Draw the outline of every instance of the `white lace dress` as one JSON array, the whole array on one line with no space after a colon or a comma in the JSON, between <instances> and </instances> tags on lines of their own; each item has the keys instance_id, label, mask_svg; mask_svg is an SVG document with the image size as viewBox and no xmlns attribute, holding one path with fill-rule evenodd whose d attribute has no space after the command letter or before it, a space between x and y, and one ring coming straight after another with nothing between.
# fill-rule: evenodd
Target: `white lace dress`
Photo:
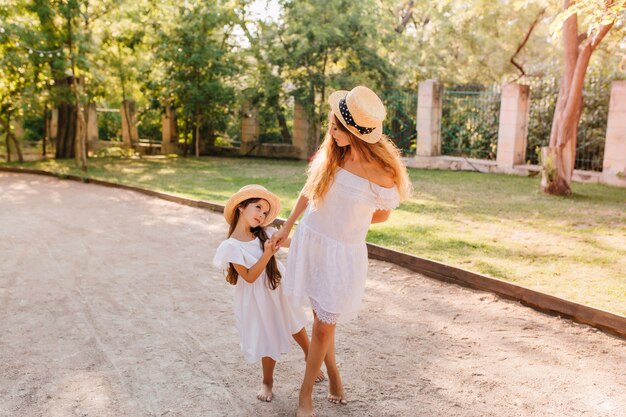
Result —
<instances>
[{"instance_id":1,"label":"white lace dress","mask_svg":"<svg viewBox=\"0 0 626 417\"><path fill-rule=\"evenodd\" d=\"M267 285L265 271L253 283L249 283L240 276L235 286L234 309L236 326L239 334L241 349L247 362L256 363L263 357L270 357L277 361L281 354L289 352L292 345L292 335L300 331L307 324L307 318L303 308L293 303L291 299L284 294L282 283L273 291ZM248 242L243 242L230 237L221 243L217 250L213 261L216 266L226 269L229 263L235 263L249 268L253 266L263 254L258 237ZM285 273L285 267L277 260L278 266L284 281ZM267 230L269 236L275 230Z\"/></svg>"},{"instance_id":2,"label":"white lace dress","mask_svg":"<svg viewBox=\"0 0 626 417\"><path fill-rule=\"evenodd\" d=\"M330 323L347 321L356 318L364 291L368 265L367 249L365 240L374 210L388 210L396 208L400 201L399 194L396 187L386 188L372 183L366 179L340 168L335 175L334 181L320 206L315 208L309 204L293 236L288 255L287 272L282 284L286 293L302 306L310 301L319 319Z\"/></svg>"}]
</instances>

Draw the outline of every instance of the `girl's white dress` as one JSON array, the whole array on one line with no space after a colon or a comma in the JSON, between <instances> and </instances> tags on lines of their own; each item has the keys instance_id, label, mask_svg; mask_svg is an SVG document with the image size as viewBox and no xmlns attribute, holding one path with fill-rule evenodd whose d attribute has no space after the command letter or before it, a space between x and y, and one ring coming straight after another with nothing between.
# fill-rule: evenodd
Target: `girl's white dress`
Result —
<instances>
[{"instance_id":1,"label":"girl's white dress","mask_svg":"<svg viewBox=\"0 0 626 417\"><path fill-rule=\"evenodd\" d=\"M366 237L374 210L389 210L397 207L401 201L396 187L386 188L375 184L340 167L335 176L334 181L319 207L309 204L293 236L288 254L287 271L282 284L286 293L302 306L310 300L319 318L331 323L337 315L340 323L356 318L364 291L368 265ZM325 320L321 316L327 313L331 320Z\"/></svg>"},{"instance_id":2,"label":"girl's white dress","mask_svg":"<svg viewBox=\"0 0 626 417\"><path fill-rule=\"evenodd\" d=\"M289 352L291 348L292 335L300 331L307 324L307 318L303 308L294 304L284 293L282 283L274 290L268 288L265 271L252 283L248 283L240 275L235 286L234 308L236 325L239 335L241 349L247 362L256 363L263 357L270 357L277 361L281 354ZM216 266L226 269L229 263L236 263L251 268L263 254L258 237L248 242L243 242L230 237L221 243L217 249L213 262ZM285 273L285 267L277 260L278 266L284 281ZM276 229L266 228L267 235L271 235Z\"/></svg>"}]
</instances>

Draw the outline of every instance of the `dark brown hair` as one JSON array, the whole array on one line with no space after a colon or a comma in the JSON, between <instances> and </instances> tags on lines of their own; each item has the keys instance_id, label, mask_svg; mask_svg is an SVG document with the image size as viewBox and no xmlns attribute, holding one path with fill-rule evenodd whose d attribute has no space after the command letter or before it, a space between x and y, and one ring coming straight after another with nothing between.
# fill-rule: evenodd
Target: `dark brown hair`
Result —
<instances>
[{"instance_id":1,"label":"dark brown hair","mask_svg":"<svg viewBox=\"0 0 626 417\"><path fill-rule=\"evenodd\" d=\"M273 290L277 288L282 277L275 258L273 255L266 266L266 272L267 284L270 289ZM248 205L263 200L260 198L252 198L243 201L235 207L232 221L229 228L228 237L230 237L234 231L239 220L240 213L239 209L247 207ZM269 239L263 227L259 226L257 227L251 227L250 230L255 236L259 238L261 249L264 250L264 243ZM225 280L232 285L236 285L239 275L234 266L230 262Z\"/></svg>"}]
</instances>

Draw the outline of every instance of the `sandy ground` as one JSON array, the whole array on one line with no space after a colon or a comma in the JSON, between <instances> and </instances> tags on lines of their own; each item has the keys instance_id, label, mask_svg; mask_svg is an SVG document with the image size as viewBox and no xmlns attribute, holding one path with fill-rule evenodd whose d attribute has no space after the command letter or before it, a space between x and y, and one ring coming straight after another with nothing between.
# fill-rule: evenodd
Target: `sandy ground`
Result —
<instances>
[{"instance_id":1,"label":"sandy ground","mask_svg":"<svg viewBox=\"0 0 626 417\"><path fill-rule=\"evenodd\" d=\"M253 398L260 384L260 365L247 365L240 354L232 311L232 289L211 264L213 250L227 232L221 215L115 189L43 177L0 173L0 416L292 416L304 363L297 346L278 364L275 377L275 400L267 405ZM337 354L350 402L346 407L325 402L326 382L316 386L315 399L319 416L626 416L626 342L583 325L552 317L488 294L442 283L384 262L372 261L360 318L337 329Z\"/></svg>"}]
</instances>

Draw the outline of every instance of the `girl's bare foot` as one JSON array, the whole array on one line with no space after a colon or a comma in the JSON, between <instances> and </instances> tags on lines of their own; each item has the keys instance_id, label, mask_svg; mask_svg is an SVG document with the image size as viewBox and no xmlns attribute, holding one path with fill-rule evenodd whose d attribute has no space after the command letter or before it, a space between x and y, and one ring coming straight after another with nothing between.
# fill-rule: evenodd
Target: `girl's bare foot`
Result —
<instances>
[{"instance_id":1,"label":"girl's bare foot","mask_svg":"<svg viewBox=\"0 0 626 417\"><path fill-rule=\"evenodd\" d=\"M257 399L264 402L271 402L273 398L272 388L272 384L263 384L261 389L258 393L257 395Z\"/></svg>"},{"instance_id":2,"label":"girl's bare foot","mask_svg":"<svg viewBox=\"0 0 626 417\"><path fill-rule=\"evenodd\" d=\"M316 383L319 383L325 380L326 379L325 375L321 369L315 380Z\"/></svg>"}]
</instances>

